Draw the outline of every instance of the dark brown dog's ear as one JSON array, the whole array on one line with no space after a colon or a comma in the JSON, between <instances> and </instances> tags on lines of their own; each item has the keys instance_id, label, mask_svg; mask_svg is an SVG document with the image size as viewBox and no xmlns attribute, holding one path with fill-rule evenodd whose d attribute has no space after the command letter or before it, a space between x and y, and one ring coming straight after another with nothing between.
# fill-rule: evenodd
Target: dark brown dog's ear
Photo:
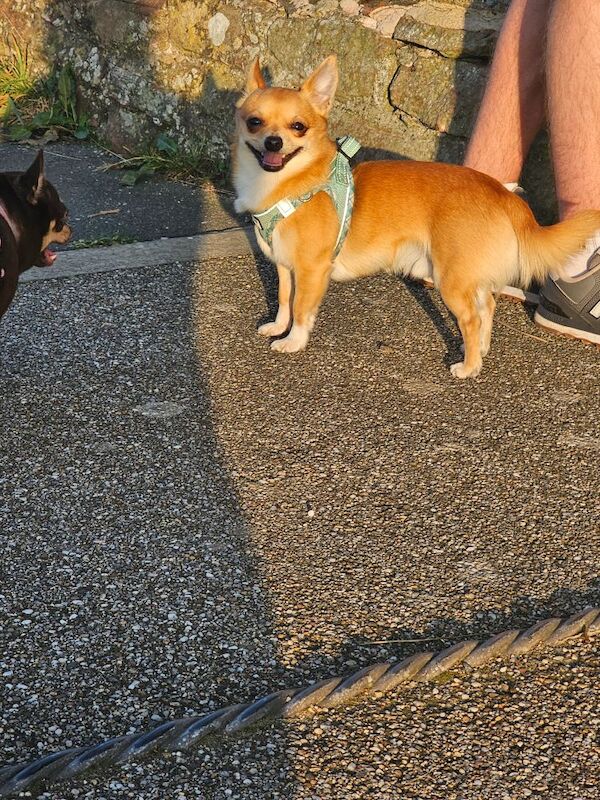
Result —
<instances>
[{"instance_id":1,"label":"dark brown dog's ear","mask_svg":"<svg viewBox=\"0 0 600 800\"><path fill-rule=\"evenodd\" d=\"M44 159L43 150L40 149L35 159L29 168L20 178L19 183L22 192L27 202L33 205L37 203L41 192L44 176Z\"/></svg>"},{"instance_id":2,"label":"dark brown dog's ear","mask_svg":"<svg viewBox=\"0 0 600 800\"><path fill-rule=\"evenodd\" d=\"M337 59L335 55L331 55L322 62L319 66L308 78L301 87L301 91L308 99L315 108L324 116L328 115L332 105L338 82L338 78Z\"/></svg>"}]
</instances>

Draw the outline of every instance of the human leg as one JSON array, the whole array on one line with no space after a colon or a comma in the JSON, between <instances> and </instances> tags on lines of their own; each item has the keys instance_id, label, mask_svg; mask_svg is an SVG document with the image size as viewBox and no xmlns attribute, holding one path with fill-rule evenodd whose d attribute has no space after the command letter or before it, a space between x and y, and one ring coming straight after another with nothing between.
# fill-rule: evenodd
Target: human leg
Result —
<instances>
[{"instance_id":1,"label":"human leg","mask_svg":"<svg viewBox=\"0 0 600 800\"><path fill-rule=\"evenodd\" d=\"M503 183L518 182L525 158L533 140L543 124L545 111L544 46L546 26L552 0L513 0L505 19L498 41L486 89L464 162L467 166L490 175Z\"/></svg>"},{"instance_id":2,"label":"human leg","mask_svg":"<svg viewBox=\"0 0 600 800\"><path fill-rule=\"evenodd\" d=\"M600 144L596 133L600 110L600 55L596 49L600 30L600 4L595 0L554 0L548 22L546 60L548 116L560 218L567 218L584 209L600 209ZM549 280L542 289L536 319L537 324L548 329L600 344L600 230L581 252L571 257L564 268L570 277L566 280Z\"/></svg>"}]
</instances>

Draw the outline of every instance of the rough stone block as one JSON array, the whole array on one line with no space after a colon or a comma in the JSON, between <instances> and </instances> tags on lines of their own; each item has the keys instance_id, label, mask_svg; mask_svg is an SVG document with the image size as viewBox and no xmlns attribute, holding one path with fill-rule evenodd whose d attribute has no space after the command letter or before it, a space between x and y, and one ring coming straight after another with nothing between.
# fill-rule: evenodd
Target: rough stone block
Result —
<instances>
[{"instance_id":1,"label":"rough stone block","mask_svg":"<svg viewBox=\"0 0 600 800\"><path fill-rule=\"evenodd\" d=\"M441 3L423 0L406 8L400 16L392 37L406 43L411 43L437 52L448 58L455 59L461 57L490 58L503 18L503 13L499 10L479 5L464 6L446 2Z\"/></svg>"},{"instance_id":2,"label":"rough stone block","mask_svg":"<svg viewBox=\"0 0 600 800\"><path fill-rule=\"evenodd\" d=\"M390 102L402 115L406 114L417 120L426 127L440 133L449 133L455 136L467 137L472 129L484 88L487 75L487 67L481 63L448 59L432 51L406 45L401 62L390 86Z\"/></svg>"}]
</instances>

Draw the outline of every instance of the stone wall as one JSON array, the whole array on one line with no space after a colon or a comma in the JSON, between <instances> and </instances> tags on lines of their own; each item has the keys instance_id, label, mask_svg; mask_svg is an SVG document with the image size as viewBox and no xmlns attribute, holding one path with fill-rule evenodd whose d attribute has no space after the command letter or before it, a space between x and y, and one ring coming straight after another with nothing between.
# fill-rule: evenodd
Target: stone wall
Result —
<instances>
[{"instance_id":1,"label":"stone wall","mask_svg":"<svg viewBox=\"0 0 600 800\"><path fill-rule=\"evenodd\" d=\"M185 146L196 141L215 153L225 154L231 131L232 105L252 58L259 54L273 82L296 86L324 56L336 51L340 59L341 81L331 125L335 133L352 132L377 155L392 154L413 158L461 160L485 82L489 60L509 0L391 0L387 2L343 0L68 0L0 0L0 25L5 35L12 31L29 44L33 61L40 71L55 63L71 62L77 76L81 98L101 136L118 149L141 149L163 130Z\"/></svg>"}]
</instances>

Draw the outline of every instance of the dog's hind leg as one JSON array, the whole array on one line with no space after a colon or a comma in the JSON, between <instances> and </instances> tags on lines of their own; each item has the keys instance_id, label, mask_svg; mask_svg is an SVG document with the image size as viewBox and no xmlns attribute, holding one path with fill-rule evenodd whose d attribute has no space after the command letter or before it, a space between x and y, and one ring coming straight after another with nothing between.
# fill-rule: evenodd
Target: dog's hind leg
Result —
<instances>
[{"instance_id":1,"label":"dog's hind leg","mask_svg":"<svg viewBox=\"0 0 600 800\"><path fill-rule=\"evenodd\" d=\"M452 375L461 379L478 376L482 366L481 343L481 333L482 323L479 309L476 300L476 290L471 287L467 288L450 279L442 278L439 287L442 298L449 309L456 318L464 341L464 360L451 366Z\"/></svg>"},{"instance_id":2,"label":"dog's hind leg","mask_svg":"<svg viewBox=\"0 0 600 800\"><path fill-rule=\"evenodd\" d=\"M279 352L297 352L305 348L314 325L319 307L327 289L332 267L331 260L320 263L314 263L307 265L301 263L296 265L294 273L293 323L289 333L285 338L274 341L271 345L272 349Z\"/></svg>"},{"instance_id":3,"label":"dog's hind leg","mask_svg":"<svg viewBox=\"0 0 600 800\"><path fill-rule=\"evenodd\" d=\"M479 310L481 322L480 335L480 350L482 358L488 354L490 346L494 313L496 306L496 302L494 296L491 291L485 291L480 289L477 296L477 305Z\"/></svg>"},{"instance_id":4,"label":"dog's hind leg","mask_svg":"<svg viewBox=\"0 0 600 800\"><path fill-rule=\"evenodd\" d=\"M284 333L288 329L291 319L291 310L293 295L293 283L291 270L284 266L277 264L278 282L278 310L275 321L261 325L258 329L258 334L264 336L278 336Z\"/></svg>"}]
</instances>

